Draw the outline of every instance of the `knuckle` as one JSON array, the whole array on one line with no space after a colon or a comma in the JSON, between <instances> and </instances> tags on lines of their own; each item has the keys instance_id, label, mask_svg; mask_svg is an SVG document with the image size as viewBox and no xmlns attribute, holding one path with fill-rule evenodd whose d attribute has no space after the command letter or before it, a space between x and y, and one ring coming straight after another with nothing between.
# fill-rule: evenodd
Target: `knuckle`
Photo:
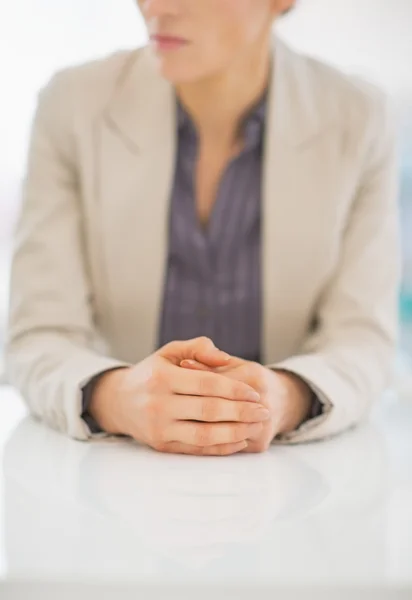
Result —
<instances>
[{"instance_id":1,"label":"knuckle","mask_svg":"<svg viewBox=\"0 0 412 600\"><path fill-rule=\"evenodd\" d=\"M176 346L176 342L174 341L170 342L169 342L157 351L157 353L161 353L163 351L167 351L174 350Z\"/></svg>"},{"instance_id":2,"label":"knuckle","mask_svg":"<svg viewBox=\"0 0 412 600\"><path fill-rule=\"evenodd\" d=\"M169 358L177 354L181 348L181 342L177 341L171 341L163 346L159 349L157 350L156 355Z\"/></svg>"},{"instance_id":3,"label":"knuckle","mask_svg":"<svg viewBox=\"0 0 412 600\"><path fill-rule=\"evenodd\" d=\"M231 388L230 392L233 398L236 399L245 399L245 395L249 389L244 383L235 381L231 384Z\"/></svg>"},{"instance_id":4,"label":"knuckle","mask_svg":"<svg viewBox=\"0 0 412 600\"><path fill-rule=\"evenodd\" d=\"M246 430L245 426L241 425L236 425L230 428L229 440L227 440L231 443L237 443L245 439L246 439Z\"/></svg>"},{"instance_id":5,"label":"knuckle","mask_svg":"<svg viewBox=\"0 0 412 600\"><path fill-rule=\"evenodd\" d=\"M196 342L197 340L198 344L205 345L209 346L213 344L212 340L209 337L205 336L201 336L196 339Z\"/></svg>"},{"instance_id":6,"label":"knuckle","mask_svg":"<svg viewBox=\"0 0 412 600\"><path fill-rule=\"evenodd\" d=\"M217 418L217 410L216 403L213 402L212 399L206 398L202 400L201 407L201 421L210 422L214 422Z\"/></svg>"},{"instance_id":7,"label":"knuckle","mask_svg":"<svg viewBox=\"0 0 412 600\"><path fill-rule=\"evenodd\" d=\"M195 339L193 345L191 345L190 350L191 357L194 358L200 353L206 353L215 347L213 341L209 338L205 336L200 337Z\"/></svg>"},{"instance_id":8,"label":"knuckle","mask_svg":"<svg viewBox=\"0 0 412 600\"><path fill-rule=\"evenodd\" d=\"M166 381L165 373L164 368L160 365L154 365L148 377L146 383L147 390L150 392L156 392L159 388L163 387Z\"/></svg>"},{"instance_id":9,"label":"knuckle","mask_svg":"<svg viewBox=\"0 0 412 600\"><path fill-rule=\"evenodd\" d=\"M195 424L194 427L194 442L196 446L201 447L209 446L211 441L211 429L203 424Z\"/></svg>"},{"instance_id":10,"label":"knuckle","mask_svg":"<svg viewBox=\"0 0 412 600\"><path fill-rule=\"evenodd\" d=\"M238 405L237 410L237 420L241 422L247 422L251 420L253 413L250 406L246 403L243 403Z\"/></svg>"},{"instance_id":11,"label":"knuckle","mask_svg":"<svg viewBox=\"0 0 412 600\"><path fill-rule=\"evenodd\" d=\"M205 396L211 396L215 395L216 387L214 383L211 379L210 377L205 374L204 374L200 376L199 381L199 391L200 395Z\"/></svg>"}]
</instances>

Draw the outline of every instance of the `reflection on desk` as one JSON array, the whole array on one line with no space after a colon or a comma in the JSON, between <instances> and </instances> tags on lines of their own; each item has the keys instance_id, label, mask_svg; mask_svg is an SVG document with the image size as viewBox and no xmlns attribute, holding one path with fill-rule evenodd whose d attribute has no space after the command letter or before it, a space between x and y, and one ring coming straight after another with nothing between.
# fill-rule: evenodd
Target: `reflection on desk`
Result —
<instances>
[{"instance_id":1,"label":"reflection on desk","mask_svg":"<svg viewBox=\"0 0 412 600\"><path fill-rule=\"evenodd\" d=\"M242 455L225 459L162 455L140 447L132 441L116 439L86 443L72 441L26 417L14 430L4 449L5 542L8 577L46 579L64 577L76 580L83 578L113 581L166 582L254 582L288 585L292 583L380 585L384 583L412 584L411 562L412 556L412 509L405 504L405 498L411 498L412 476L399 484L399 473L393 470L387 432L381 425L383 418L334 440L294 448L274 447L266 455ZM399 528L399 518L403 519L404 528ZM394 504L400 514L393 514Z\"/></svg>"}]
</instances>

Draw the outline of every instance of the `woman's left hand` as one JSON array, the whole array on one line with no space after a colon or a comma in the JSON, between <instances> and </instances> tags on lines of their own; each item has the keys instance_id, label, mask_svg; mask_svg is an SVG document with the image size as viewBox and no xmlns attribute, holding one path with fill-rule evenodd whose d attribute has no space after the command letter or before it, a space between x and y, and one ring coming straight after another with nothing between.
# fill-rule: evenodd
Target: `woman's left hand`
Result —
<instances>
[{"instance_id":1,"label":"woman's left hand","mask_svg":"<svg viewBox=\"0 0 412 600\"><path fill-rule=\"evenodd\" d=\"M187 369L206 370L213 370L232 378L246 383L254 388L261 396L261 403L270 410L271 418L265 422L262 431L257 438L248 439L248 445L244 452L263 452L267 450L276 436L288 433L298 428L310 414L311 405L313 394L309 386L295 374L285 371L275 371L256 363L232 357L227 366L214 369L192 360L182 360L180 366Z\"/></svg>"}]
</instances>

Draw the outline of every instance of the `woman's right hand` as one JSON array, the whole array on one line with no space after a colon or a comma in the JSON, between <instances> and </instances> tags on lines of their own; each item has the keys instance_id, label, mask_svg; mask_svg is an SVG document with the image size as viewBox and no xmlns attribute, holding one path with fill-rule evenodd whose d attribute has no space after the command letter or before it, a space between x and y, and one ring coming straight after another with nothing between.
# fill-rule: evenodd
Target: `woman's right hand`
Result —
<instances>
[{"instance_id":1,"label":"woman's right hand","mask_svg":"<svg viewBox=\"0 0 412 600\"><path fill-rule=\"evenodd\" d=\"M257 435L263 427L263 422L269 418L269 412L261 405L259 394L250 386L217 373L184 369L180 367L181 360L195 360L211 367L219 367L229 364L230 357L217 349L209 338L198 338L193 340L171 342L135 366L109 372L100 379L93 393L89 409L90 414L105 431L114 434L125 434L161 452L203 455L227 455L236 453L246 448L248 439Z\"/></svg>"}]
</instances>

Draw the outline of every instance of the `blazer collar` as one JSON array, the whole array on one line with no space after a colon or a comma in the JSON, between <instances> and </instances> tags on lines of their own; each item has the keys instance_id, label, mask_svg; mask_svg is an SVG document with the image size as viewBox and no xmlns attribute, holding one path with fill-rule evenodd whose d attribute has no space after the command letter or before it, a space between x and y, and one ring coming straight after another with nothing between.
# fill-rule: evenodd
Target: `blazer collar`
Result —
<instances>
[{"instance_id":1,"label":"blazer collar","mask_svg":"<svg viewBox=\"0 0 412 600\"><path fill-rule=\"evenodd\" d=\"M108 123L124 140L132 152L139 153L147 147L154 148L158 143L162 144L162 139L172 119L175 119L176 111L174 87L159 75L156 58L148 46L132 53L129 60L125 66L105 114Z\"/></svg>"},{"instance_id":2,"label":"blazer collar","mask_svg":"<svg viewBox=\"0 0 412 600\"><path fill-rule=\"evenodd\" d=\"M177 126L176 111L176 100L173 86L160 76L156 59L149 46L132 53L120 77L105 114L108 123L123 139L132 152L139 153L145 148L162 144L163 135L173 119ZM266 131L270 130L270 135L279 134L287 145L295 147L308 143L314 138L337 117L337 106L332 102L321 101L321 95L329 92L323 88L321 80L316 86L311 67L311 60L296 53L275 35L272 46L273 59L272 64L273 71L268 92L268 105ZM329 111L321 110L321 107L330 106Z\"/></svg>"}]
</instances>

